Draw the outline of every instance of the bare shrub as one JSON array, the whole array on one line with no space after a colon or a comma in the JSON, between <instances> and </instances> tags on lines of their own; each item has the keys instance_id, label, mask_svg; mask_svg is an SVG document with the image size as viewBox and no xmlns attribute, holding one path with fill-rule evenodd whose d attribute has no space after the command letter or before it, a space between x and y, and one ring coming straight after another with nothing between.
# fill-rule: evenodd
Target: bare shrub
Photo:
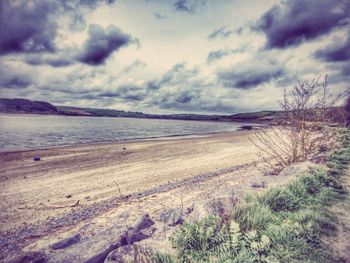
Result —
<instances>
[{"instance_id":1,"label":"bare shrub","mask_svg":"<svg viewBox=\"0 0 350 263\"><path fill-rule=\"evenodd\" d=\"M350 124L350 95L349 95L345 103L344 109L345 115L344 113L346 121L344 122L346 122L346 126L349 126Z\"/></svg>"},{"instance_id":2,"label":"bare shrub","mask_svg":"<svg viewBox=\"0 0 350 263\"><path fill-rule=\"evenodd\" d=\"M280 172L283 168L293 163L312 159L327 149L335 137L335 129L331 129L332 123L332 119L329 115L329 109L346 93L336 96L332 96L328 91L327 75L321 82L321 76L311 81L298 81L297 85L289 92L285 89L283 101L278 102L283 110L277 119L277 125L256 132L255 138L251 138L252 143L260 150L259 156L264 160L265 166L276 173Z\"/></svg>"}]
</instances>

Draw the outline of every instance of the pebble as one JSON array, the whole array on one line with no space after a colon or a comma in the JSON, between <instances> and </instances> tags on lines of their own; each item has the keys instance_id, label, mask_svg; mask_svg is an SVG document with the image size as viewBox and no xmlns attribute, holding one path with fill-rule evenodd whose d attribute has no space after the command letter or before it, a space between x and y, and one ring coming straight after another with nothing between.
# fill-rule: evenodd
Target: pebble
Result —
<instances>
[{"instance_id":1,"label":"pebble","mask_svg":"<svg viewBox=\"0 0 350 263\"><path fill-rule=\"evenodd\" d=\"M81 237L79 233L76 234L72 236L59 241L51 245L50 247L55 250L58 249L63 249L72 246L74 244L78 243L80 241Z\"/></svg>"}]
</instances>

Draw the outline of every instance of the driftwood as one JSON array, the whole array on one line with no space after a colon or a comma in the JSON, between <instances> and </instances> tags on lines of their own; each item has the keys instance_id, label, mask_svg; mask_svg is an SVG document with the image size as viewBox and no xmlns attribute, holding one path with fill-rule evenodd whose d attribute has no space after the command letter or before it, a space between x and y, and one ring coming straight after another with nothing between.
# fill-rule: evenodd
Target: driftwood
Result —
<instances>
[{"instance_id":1,"label":"driftwood","mask_svg":"<svg viewBox=\"0 0 350 263\"><path fill-rule=\"evenodd\" d=\"M17 209L40 209L42 206L42 209L57 209L73 207L78 206L78 205L80 201L81 200L77 200L74 204L70 205L46 205L41 203L41 204L38 205L40 206L30 206L20 207Z\"/></svg>"}]
</instances>

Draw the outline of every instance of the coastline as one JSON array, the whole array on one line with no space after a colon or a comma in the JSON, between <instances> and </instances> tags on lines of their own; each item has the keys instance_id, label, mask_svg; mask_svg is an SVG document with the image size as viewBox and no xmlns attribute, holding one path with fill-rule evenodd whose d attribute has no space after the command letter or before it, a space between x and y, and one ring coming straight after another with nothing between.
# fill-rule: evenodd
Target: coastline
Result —
<instances>
[{"instance_id":1,"label":"coastline","mask_svg":"<svg viewBox=\"0 0 350 263\"><path fill-rule=\"evenodd\" d=\"M136 138L112 140L101 141L97 142L91 142L72 144L60 145L43 147L33 148L28 148L9 150L0 150L0 154L17 153L25 152L29 152L44 150L51 150L72 147L97 146L109 144L114 144L129 143L141 141L175 140L184 139L191 139L205 137L218 134L228 134L237 132L246 131L256 130L263 126L267 126L267 124L247 123L243 123L237 130L229 131L208 132L200 133L177 134L160 136L155 136ZM251 127L251 129L246 129L247 126ZM204 121L207 122L213 122L211 121ZM187 119L183 121L188 121Z\"/></svg>"},{"instance_id":2,"label":"coastline","mask_svg":"<svg viewBox=\"0 0 350 263\"><path fill-rule=\"evenodd\" d=\"M92 142L75 144L71 145L50 146L46 147L29 149L22 149L10 151L6 150L7 151L1 151L0 149L0 155L3 154L20 153L27 152L31 152L47 150L52 150L66 148L71 148L91 146L95 146L97 147L105 145L124 144L146 141L171 140L184 139L199 138L221 133L232 133L230 132L219 132L215 133L192 134L179 135L175 135L156 137L150 137L130 139L123 139L111 141ZM235 132L237 131L233 131L231 132Z\"/></svg>"}]
</instances>

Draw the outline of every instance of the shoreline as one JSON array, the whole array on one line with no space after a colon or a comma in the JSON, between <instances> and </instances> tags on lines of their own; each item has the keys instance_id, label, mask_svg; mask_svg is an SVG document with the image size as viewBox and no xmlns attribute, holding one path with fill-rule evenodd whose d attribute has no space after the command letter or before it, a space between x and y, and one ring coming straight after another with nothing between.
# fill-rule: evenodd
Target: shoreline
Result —
<instances>
[{"instance_id":1,"label":"shoreline","mask_svg":"<svg viewBox=\"0 0 350 263\"><path fill-rule=\"evenodd\" d=\"M222 134L222 135L234 133L238 132L253 131L257 130L261 127L267 125L261 124L249 124L243 125L243 123L238 129L233 131L217 132L204 133L186 134L180 134L159 136L138 138L130 139L122 139L116 140L95 142L91 142L83 143L52 146L29 149L25 149L7 150L4 151L0 150L0 155L5 154L21 153L26 152L31 152L49 150L61 149L74 147L99 146L104 145L127 144L136 142L151 141L164 141L168 140L170 141L174 140L189 139L193 139L206 137L214 135L218 135ZM250 126L253 128L250 130L242 128L244 126Z\"/></svg>"},{"instance_id":2,"label":"shoreline","mask_svg":"<svg viewBox=\"0 0 350 263\"><path fill-rule=\"evenodd\" d=\"M197 119L175 118L168 118L146 117L140 117L134 116L136 117L110 116L87 115L62 114L42 113L18 113L0 112L0 117L3 116L28 116L35 117L48 116L71 117L83 117L106 118L112 118L135 119L139 119L162 120L167 120L188 121L203 122L226 123L248 123L260 125L268 124L269 122L268 121L256 120L255 121L252 119L246 120L238 118L236 119L212 120L208 119ZM216 115L219 116L225 117L229 117L232 115ZM206 115L210 117L212 115ZM183 115L186 116L186 114ZM238 114L240 113L235 113Z\"/></svg>"}]
</instances>

